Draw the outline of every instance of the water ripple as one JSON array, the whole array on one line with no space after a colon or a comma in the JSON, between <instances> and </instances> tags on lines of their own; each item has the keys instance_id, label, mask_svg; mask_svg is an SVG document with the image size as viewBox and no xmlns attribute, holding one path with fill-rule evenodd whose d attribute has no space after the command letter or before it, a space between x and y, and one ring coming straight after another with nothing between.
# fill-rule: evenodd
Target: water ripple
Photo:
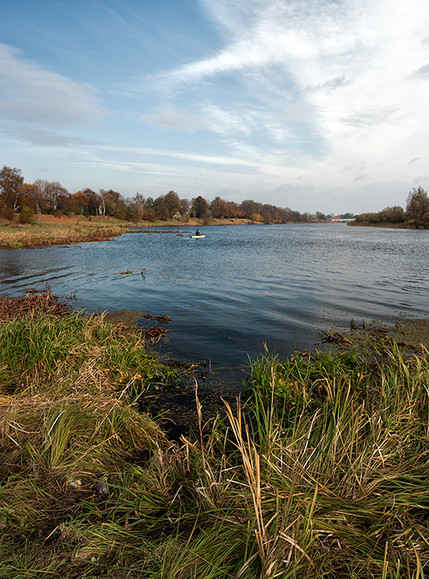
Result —
<instances>
[{"instance_id":1,"label":"water ripple","mask_svg":"<svg viewBox=\"0 0 429 579\"><path fill-rule=\"evenodd\" d=\"M30 288L43 289L47 281L56 295L66 295L76 290L79 306L88 310L142 309L154 314L169 314L172 319L167 347L179 357L214 360L223 365L236 366L246 361L248 353L254 358L262 351L265 343L275 352L285 355L318 343L318 331L332 324L348 325L351 317L393 319L403 312L413 316L428 315L429 266L428 262L429 232L348 227L344 225L310 225L268 226L216 226L205 229L206 238L197 242L173 233L146 235L124 235L112 241L75 246L13 251L0 250L0 294L17 296ZM121 275L121 271L132 271L130 275ZM139 274L145 267L144 278Z\"/></svg>"}]
</instances>

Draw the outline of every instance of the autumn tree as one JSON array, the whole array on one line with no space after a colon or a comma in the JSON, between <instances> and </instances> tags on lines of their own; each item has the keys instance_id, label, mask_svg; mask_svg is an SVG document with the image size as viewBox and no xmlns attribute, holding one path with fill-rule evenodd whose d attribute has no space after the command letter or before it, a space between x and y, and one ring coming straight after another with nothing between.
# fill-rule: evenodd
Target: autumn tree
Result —
<instances>
[{"instance_id":1,"label":"autumn tree","mask_svg":"<svg viewBox=\"0 0 429 579\"><path fill-rule=\"evenodd\" d=\"M23 183L21 187L20 198L20 203L22 207L25 206L30 208L36 213L40 213L41 209L40 206L40 202L39 191L38 187L34 184Z\"/></svg>"},{"instance_id":2,"label":"autumn tree","mask_svg":"<svg viewBox=\"0 0 429 579\"><path fill-rule=\"evenodd\" d=\"M30 224L34 222L34 210L30 207L26 205L22 205L21 210L19 216L19 220L21 224Z\"/></svg>"},{"instance_id":3,"label":"autumn tree","mask_svg":"<svg viewBox=\"0 0 429 579\"><path fill-rule=\"evenodd\" d=\"M57 187L56 188L56 211L60 212L65 213L69 212L70 208L71 195L66 188L56 183Z\"/></svg>"},{"instance_id":4,"label":"autumn tree","mask_svg":"<svg viewBox=\"0 0 429 579\"><path fill-rule=\"evenodd\" d=\"M379 214L380 222L387 223L400 223L404 222L406 218L405 213L403 208L399 206L392 207L387 207L382 210Z\"/></svg>"},{"instance_id":5,"label":"autumn tree","mask_svg":"<svg viewBox=\"0 0 429 579\"><path fill-rule=\"evenodd\" d=\"M102 203L102 210L103 214L110 216L115 216L121 219L125 212L125 202L122 195L118 192L111 189L107 191L100 189L100 195Z\"/></svg>"},{"instance_id":6,"label":"autumn tree","mask_svg":"<svg viewBox=\"0 0 429 579\"><path fill-rule=\"evenodd\" d=\"M211 214L213 218L223 218L227 216L228 210L227 202L219 197L220 196L215 197L210 204L210 208Z\"/></svg>"},{"instance_id":7,"label":"autumn tree","mask_svg":"<svg viewBox=\"0 0 429 579\"><path fill-rule=\"evenodd\" d=\"M378 212L365 212L367 213L362 213L358 215L357 214L356 221L358 223L369 223L373 224L381 222L380 221L380 213Z\"/></svg>"},{"instance_id":8,"label":"autumn tree","mask_svg":"<svg viewBox=\"0 0 429 579\"><path fill-rule=\"evenodd\" d=\"M151 222L156 220L156 216L154 208L154 203L155 203L153 198L149 196L145 199L144 204L144 219Z\"/></svg>"},{"instance_id":9,"label":"autumn tree","mask_svg":"<svg viewBox=\"0 0 429 579\"><path fill-rule=\"evenodd\" d=\"M175 214L181 212L181 202L179 197L177 193L171 190L164 196L166 206L167 206L169 218L173 218Z\"/></svg>"},{"instance_id":10,"label":"autumn tree","mask_svg":"<svg viewBox=\"0 0 429 579\"><path fill-rule=\"evenodd\" d=\"M199 196L192 200L191 213L192 216L197 218L204 219L209 216L209 206L206 200L201 196Z\"/></svg>"},{"instance_id":11,"label":"autumn tree","mask_svg":"<svg viewBox=\"0 0 429 579\"><path fill-rule=\"evenodd\" d=\"M140 193L136 193L134 197L130 206L131 212L130 210L131 218L134 222L138 222L143 220L145 215L144 203L145 199Z\"/></svg>"},{"instance_id":12,"label":"autumn tree","mask_svg":"<svg viewBox=\"0 0 429 579\"><path fill-rule=\"evenodd\" d=\"M102 201L100 196L94 191L89 188L87 188L82 191L88 198L88 202L86 210L88 215L94 215L92 216L100 215L102 211Z\"/></svg>"},{"instance_id":13,"label":"autumn tree","mask_svg":"<svg viewBox=\"0 0 429 579\"><path fill-rule=\"evenodd\" d=\"M244 215L244 213L240 206L236 203L232 201L227 201L227 212L226 217L235 218L242 218Z\"/></svg>"},{"instance_id":14,"label":"autumn tree","mask_svg":"<svg viewBox=\"0 0 429 579\"><path fill-rule=\"evenodd\" d=\"M270 204L264 204L261 208L260 213L264 219L264 223L269 224L275 223L279 223L281 222L280 215L279 215L277 207L274 206Z\"/></svg>"},{"instance_id":15,"label":"autumn tree","mask_svg":"<svg viewBox=\"0 0 429 579\"><path fill-rule=\"evenodd\" d=\"M241 204L241 208L243 212L245 218L255 220L261 220L260 212L261 214L262 205L252 200L244 200Z\"/></svg>"},{"instance_id":16,"label":"autumn tree","mask_svg":"<svg viewBox=\"0 0 429 579\"><path fill-rule=\"evenodd\" d=\"M160 196L154 201L153 208L153 209L157 218L161 220L168 220L169 216L169 212L167 204L164 196Z\"/></svg>"},{"instance_id":17,"label":"autumn tree","mask_svg":"<svg viewBox=\"0 0 429 579\"><path fill-rule=\"evenodd\" d=\"M8 213L10 217L14 211L15 212L19 205L19 197L24 179L20 169L4 166L0 172L0 200L3 213Z\"/></svg>"},{"instance_id":18,"label":"autumn tree","mask_svg":"<svg viewBox=\"0 0 429 579\"><path fill-rule=\"evenodd\" d=\"M413 221L417 225L422 224L424 220L423 218L425 214L429 211L429 201L428 194L420 185L417 190L414 187L413 191L410 191L407 200L406 210L406 214L407 218Z\"/></svg>"},{"instance_id":19,"label":"autumn tree","mask_svg":"<svg viewBox=\"0 0 429 579\"><path fill-rule=\"evenodd\" d=\"M83 191L79 191L71 195L71 201L70 206L73 213L83 215L85 214L88 206L89 198Z\"/></svg>"},{"instance_id":20,"label":"autumn tree","mask_svg":"<svg viewBox=\"0 0 429 579\"><path fill-rule=\"evenodd\" d=\"M188 199L180 199L180 212L183 218L184 217L190 212L190 203Z\"/></svg>"}]
</instances>

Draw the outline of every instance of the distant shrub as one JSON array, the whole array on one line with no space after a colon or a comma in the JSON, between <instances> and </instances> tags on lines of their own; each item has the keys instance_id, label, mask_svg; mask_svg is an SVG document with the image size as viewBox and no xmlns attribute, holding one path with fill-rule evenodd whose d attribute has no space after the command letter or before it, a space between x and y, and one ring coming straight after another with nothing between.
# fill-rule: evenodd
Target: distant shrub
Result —
<instances>
[{"instance_id":1,"label":"distant shrub","mask_svg":"<svg viewBox=\"0 0 429 579\"><path fill-rule=\"evenodd\" d=\"M403 223L406 218L405 213L402 207L398 206L392 207L387 207L379 213L380 219L381 222L390 223Z\"/></svg>"},{"instance_id":2,"label":"distant shrub","mask_svg":"<svg viewBox=\"0 0 429 579\"><path fill-rule=\"evenodd\" d=\"M380 222L379 213L363 213L358 215L357 214L356 221L358 223L376 223Z\"/></svg>"},{"instance_id":3,"label":"distant shrub","mask_svg":"<svg viewBox=\"0 0 429 579\"><path fill-rule=\"evenodd\" d=\"M27 206L23 206L20 213L19 220L21 224L30 224L34 222L35 215L34 214L34 210L31 208Z\"/></svg>"}]
</instances>

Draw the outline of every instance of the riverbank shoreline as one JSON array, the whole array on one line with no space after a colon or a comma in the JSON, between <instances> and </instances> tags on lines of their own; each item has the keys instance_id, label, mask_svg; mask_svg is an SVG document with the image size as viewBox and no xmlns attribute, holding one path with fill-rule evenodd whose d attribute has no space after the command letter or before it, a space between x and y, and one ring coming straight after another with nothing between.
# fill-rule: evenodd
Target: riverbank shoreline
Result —
<instances>
[{"instance_id":1,"label":"riverbank shoreline","mask_svg":"<svg viewBox=\"0 0 429 579\"><path fill-rule=\"evenodd\" d=\"M352 227L366 227L373 228L392 229L415 230L425 230L429 229L429 227L425 226L416 226L415 224L407 223L378 223L360 222L355 221L347 224Z\"/></svg>"},{"instance_id":2,"label":"riverbank shoreline","mask_svg":"<svg viewBox=\"0 0 429 579\"><path fill-rule=\"evenodd\" d=\"M257 224L249 219L211 219L209 223L201 219L192 218L185 220L176 220L130 223L130 222L102 216L88 218L83 216L72 217L48 215L38 215L34 224L21 224L4 220L0 224L0 249L19 249L36 248L57 245L67 245L75 243L110 240L125 233L133 232L137 228L153 229L157 227L200 227L216 225L230 225Z\"/></svg>"},{"instance_id":3,"label":"riverbank shoreline","mask_svg":"<svg viewBox=\"0 0 429 579\"><path fill-rule=\"evenodd\" d=\"M132 328L109 324L100 316L84 316L47 293L0 303L0 534L0 569L4 577L123 577L144 578L297 577L421 577L429 565L428 480L429 363L426 351L405 359L394 341L384 343L383 352L377 344L370 361L353 349L342 352L298 353L285 361L266 353L249 364L248 401L225 401L223 414L212 418L208 426L197 379L189 392L195 399L195 424L175 442L160 427L166 417L139 411L139 402L161 396L163 390L182 389L179 370L157 363L148 353L144 337Z\"/></svg>"}]
</instances>

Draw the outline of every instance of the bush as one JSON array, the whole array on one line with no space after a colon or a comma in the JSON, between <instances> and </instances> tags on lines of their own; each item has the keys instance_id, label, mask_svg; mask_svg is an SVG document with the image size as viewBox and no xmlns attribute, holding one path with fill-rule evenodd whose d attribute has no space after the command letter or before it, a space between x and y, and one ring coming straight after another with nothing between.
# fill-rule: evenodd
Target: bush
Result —
<instances>
[{"instance_id":1,"label":"bush","mask_svg":"<svg viewBox=\"0 0 429 579\"><path fill-rule=\"evenodd\" d=\"M27 206L23 206L20 213L19 220L21 224L29 224L34 223L34 217L35 217L33 209Z\"/></svg>"}]
</instances>

